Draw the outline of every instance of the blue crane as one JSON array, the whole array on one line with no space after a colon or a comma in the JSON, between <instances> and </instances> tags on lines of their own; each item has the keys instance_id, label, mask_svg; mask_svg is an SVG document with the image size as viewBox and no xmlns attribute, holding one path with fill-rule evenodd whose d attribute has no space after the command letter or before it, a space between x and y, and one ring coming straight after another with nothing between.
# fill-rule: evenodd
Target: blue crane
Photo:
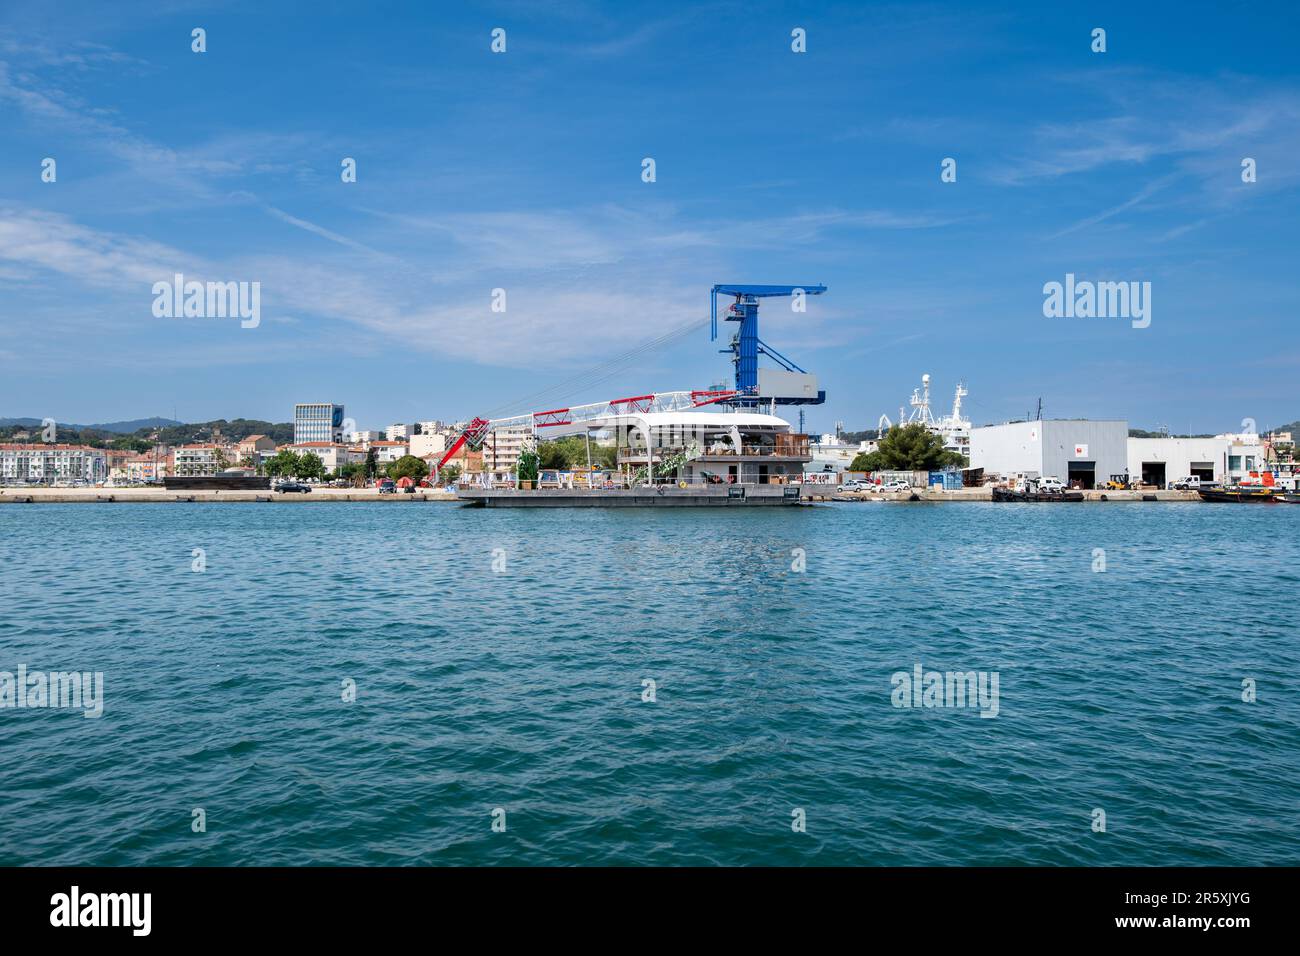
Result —
<instances>
[{"instance_id":1,"label":"blue crane","mask_svg":"<svg viewBox=\"0 0 1300 956\"><path fill-rule=\"evenodd\" d=\"M820 295L826 291L825 285L773 285L717 284L711 290L711 340L716 340L718 327L717 298L719 294L735 296L735 301L726 311L724 321L740 323L740 328L729 348L720 351L732 353L735 370L735 388L739 395L732 403L753 406L759 404L758 385L758 355L770 356L787 372L806 374L804 370L762 341L758 335L758 302L760 298L793 296L800 290L807 295ZM825 391L819 391L816 397L774 397L777 404L822 404L825 399Z\"/></svg>"}]
</instances>

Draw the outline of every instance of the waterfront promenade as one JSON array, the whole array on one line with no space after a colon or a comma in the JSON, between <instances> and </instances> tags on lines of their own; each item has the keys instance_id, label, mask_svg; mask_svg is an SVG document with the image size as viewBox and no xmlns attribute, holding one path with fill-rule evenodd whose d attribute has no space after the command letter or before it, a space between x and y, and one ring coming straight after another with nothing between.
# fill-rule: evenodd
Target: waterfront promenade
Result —
<instances>
[{"instance_id":1,"label":"waterfront promenade","mask_svg":"<svg viewBox=\"0 0 1300 956\"><path fill-rule=\"evenodd\" d=\"M282 493L269 490L169 490L139 487L109 488L74 488L0 487L0 503L157 503L181 501L208 502L233 502L304 503L374 501L393 502L430 501L455 501L454 493L444 489L422 489L413 494L402 493L380 494L377 488L344 488L314 487L310 493Z\"/></svg>"}]
</instances>

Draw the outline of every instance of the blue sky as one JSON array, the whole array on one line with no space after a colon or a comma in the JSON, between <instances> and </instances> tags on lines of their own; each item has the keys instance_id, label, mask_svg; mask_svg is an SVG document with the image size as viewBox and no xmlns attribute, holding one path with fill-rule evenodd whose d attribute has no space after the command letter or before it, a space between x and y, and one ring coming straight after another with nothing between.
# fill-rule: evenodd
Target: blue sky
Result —
<instances>
[{"instance_id":1,"label":"blue sky","mask_svg":"<svg viewBox=\"0 0 1300 956\"><path fill-rule=\"evenodd\" d=\"M83 422L160 416L289 419L294 401L341 401L359 425L515 412L729 380L730 366L702 327L582 388L581 372L706 314L713 282L825 283L830 289L801 316L774 302L763 306L763 338L819 376L829 402L807 410L809 430L871 427L930 372L940 406L961 377L977 423L1024 416L1041 395L1047 416L1113 418L1180 431L1235 431L1247 416L1265 427L1299 418L1300 304L1296 280L1300 126L1296 8L1263 4L700 4L646 4L56 3L5 0L0 22L0 414ZM179 271L193 278L262 283L262 324L250 330L231 320L154 318L152 284ZM1043 317L1043 285L1069 273L1084 279L1152 282L1152 323ZM358 182L340 182L342 158L357 159ZM1092 28L1107 29L1107 53L1090 52ZM790 51L792 28L807 30L807 54ZM1256 159L1258 182L1241 182L1242 157ZM192 28L207 30L207 53L190 51ZM943 158L957 159L957 182L939 181ZM57 159L57 182L41 182L42 158ZM489 51L494 27L506 29L507 53ZM491 312L491 289L507 290L507 312ZM641 182L642 158L655 158L657 182ZM535 402L526 397L578 377Z\"/></svg>"}]
</instances>

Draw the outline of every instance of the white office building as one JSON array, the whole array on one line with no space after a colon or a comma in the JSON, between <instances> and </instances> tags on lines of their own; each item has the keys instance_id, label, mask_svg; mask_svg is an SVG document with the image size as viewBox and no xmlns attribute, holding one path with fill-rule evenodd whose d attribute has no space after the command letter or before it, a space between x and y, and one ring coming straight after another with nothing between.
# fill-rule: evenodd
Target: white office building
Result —
<instances>
[{"instance_id":1,"label":"white office building","mask_svg":"<svg viewBox=\"0 0 1300 956\"><path fill-rule=\"evenodd\" d=\"M304 403L295 405L294 424L294 444L302 444L310 442L324 442L339 443L343 441L344 406L339 404L323 403Z\"/></svg>"}]
</instances>

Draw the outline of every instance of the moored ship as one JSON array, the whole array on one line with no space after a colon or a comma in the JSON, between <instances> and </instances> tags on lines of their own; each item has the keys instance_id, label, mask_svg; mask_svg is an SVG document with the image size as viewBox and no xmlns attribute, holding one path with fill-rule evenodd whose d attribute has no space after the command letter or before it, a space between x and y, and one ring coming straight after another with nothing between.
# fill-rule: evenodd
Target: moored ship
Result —
<instances>
[{"instance_id":1,"label":"moored ship","mask_svg":"<svg viewBox=\"0 0 1300 956\"><path fill-rule=\"evenodd\" d=\"M1211 487L1198 489L1198 494L1203 501L1225 503L1272 503L1278 500L1278 491L1275 487L1259 485L1255 486L1240 485L1231 487Z\"/></svg>"}]
</instances>

